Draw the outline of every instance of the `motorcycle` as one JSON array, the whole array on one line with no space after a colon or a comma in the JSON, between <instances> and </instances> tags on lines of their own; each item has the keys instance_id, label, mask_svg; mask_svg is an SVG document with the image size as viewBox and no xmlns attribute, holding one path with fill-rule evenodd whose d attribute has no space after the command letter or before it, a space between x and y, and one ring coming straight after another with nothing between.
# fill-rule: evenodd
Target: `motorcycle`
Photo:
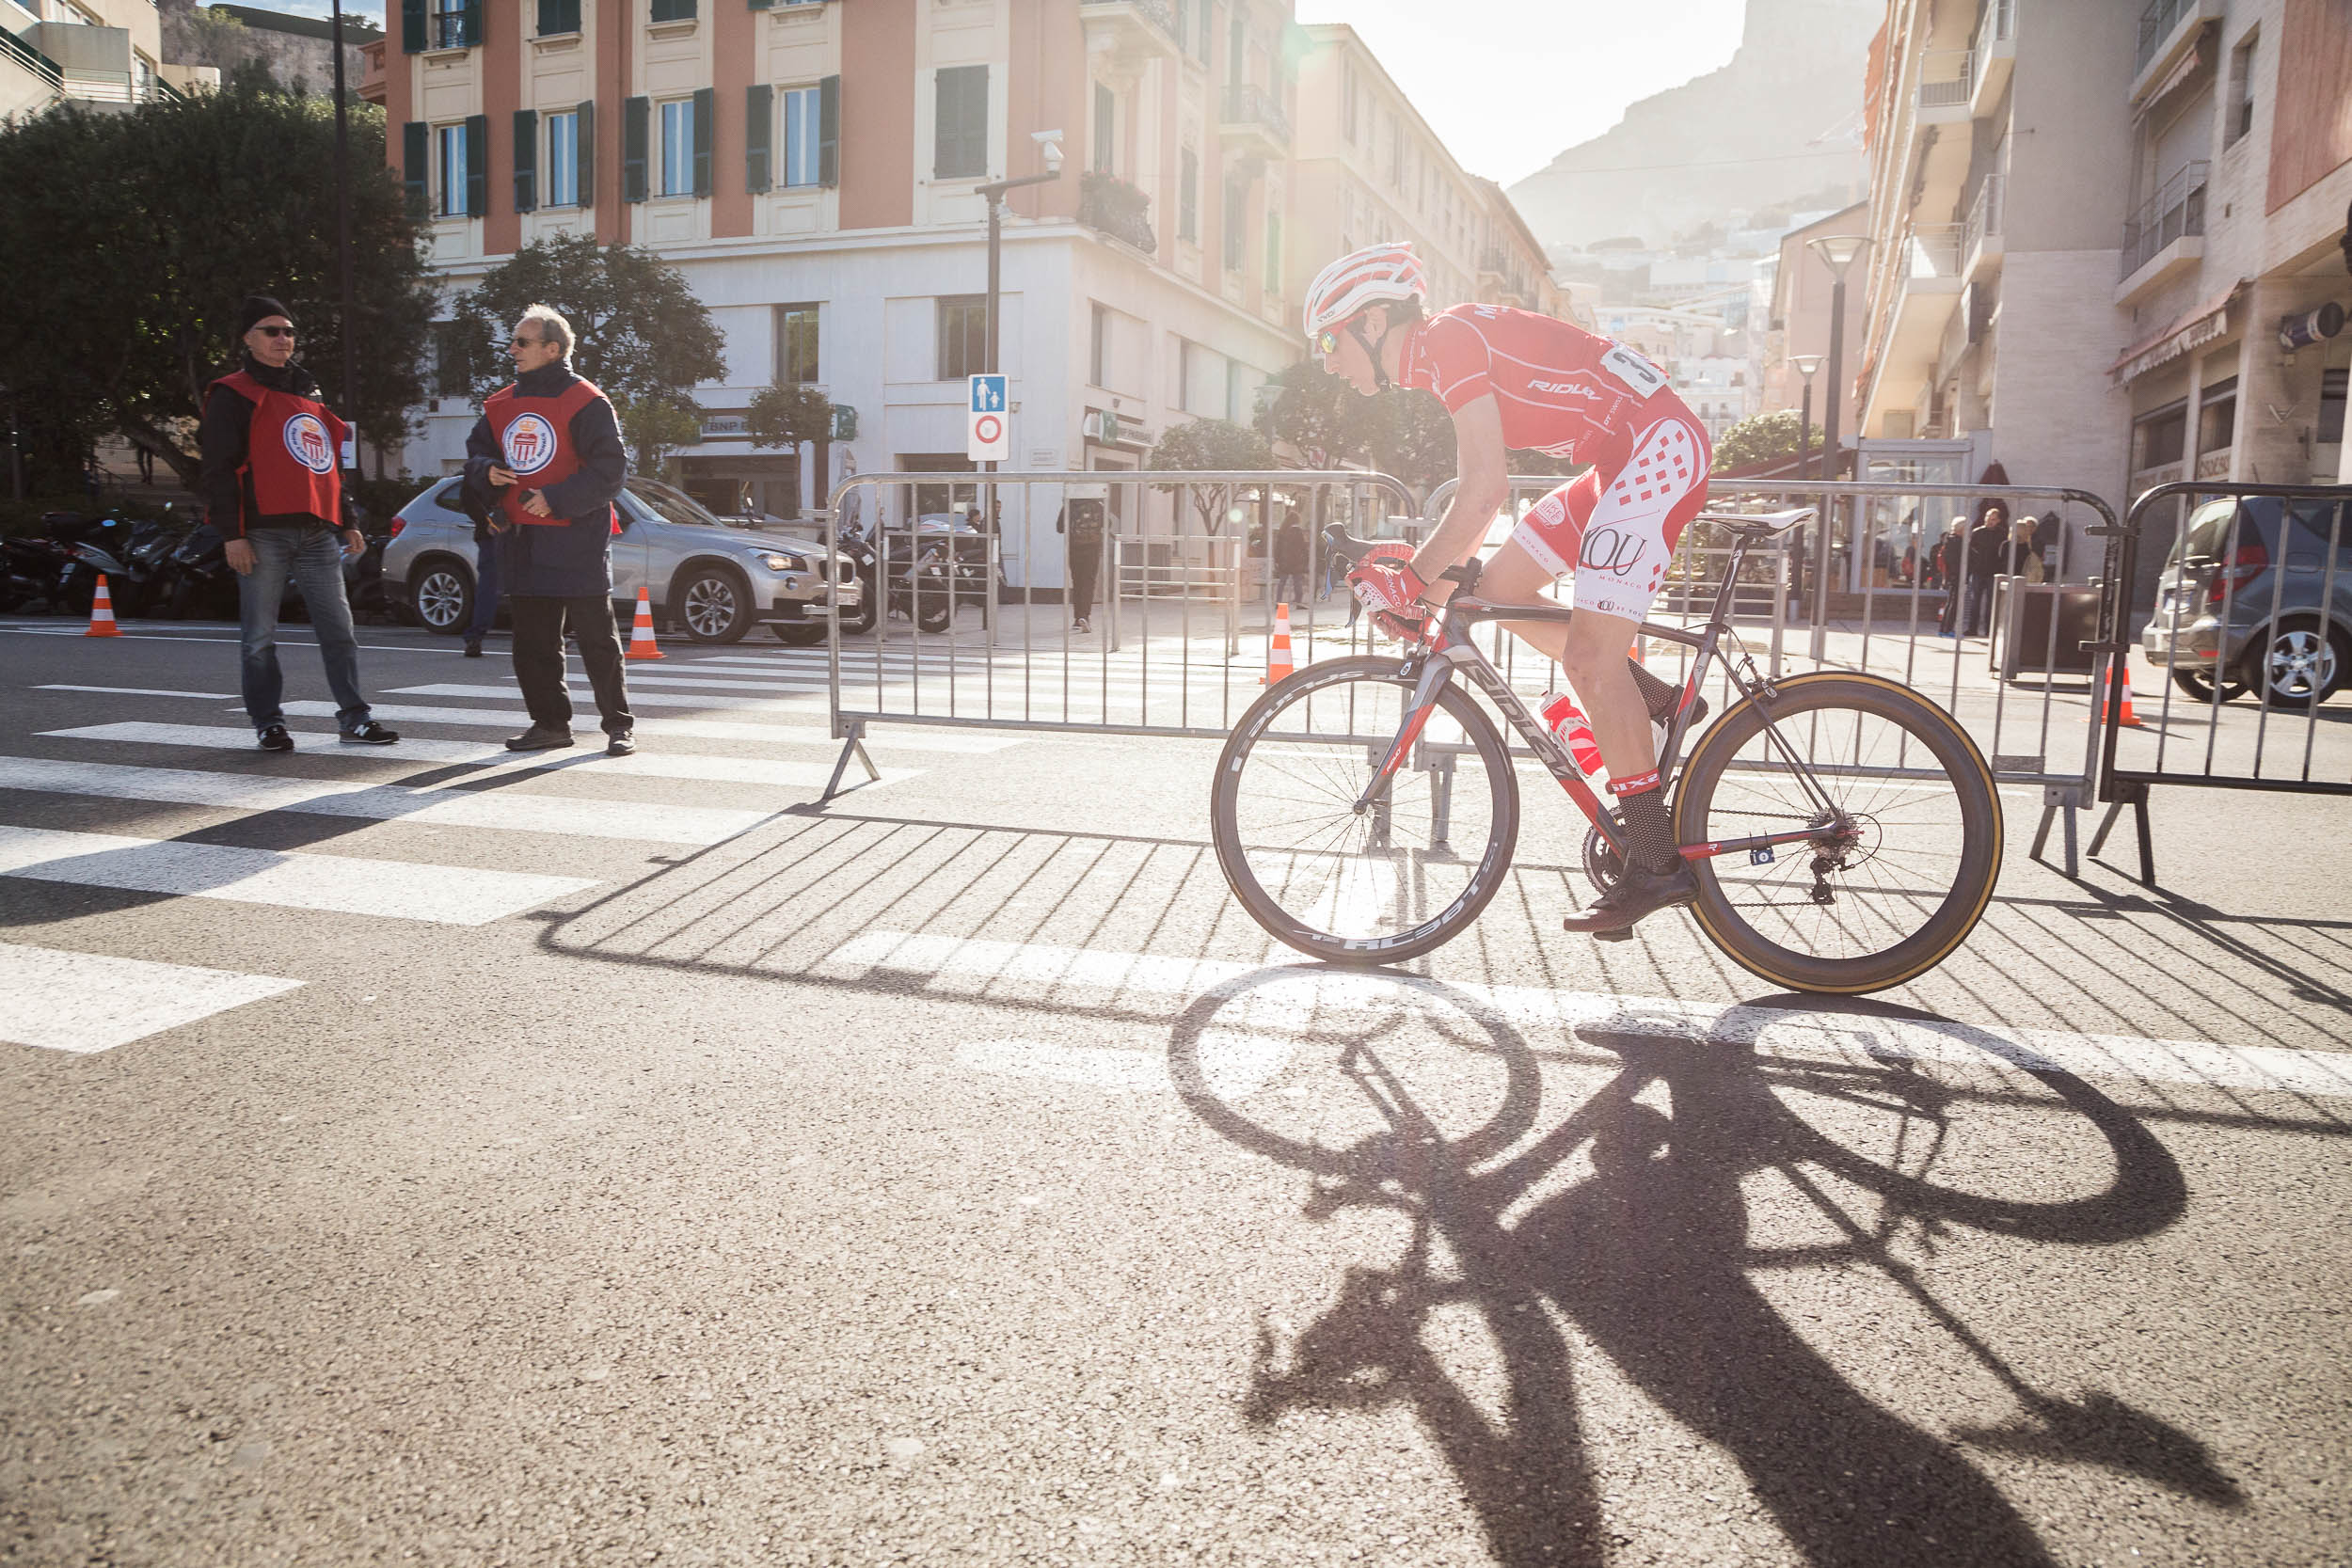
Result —
<instances>
[{"instance_id":1,"label":"motorcycle","mask_svg":"<svg viewBox=\"0 0 2352 1568\"><path fill-rule=\"evenodd\" d=\"M238 576L226 562L223 534L209 523L200 523L170 549L157 582L162 615L178 621L193 615L213 618L235 616L238 599Z\"/></svg>"},{"instance_id":2,"label":"motorcycle","mask_svg":"<svg viewBox=\"0 0 2352 1568\"><path fill-rule=\"evenodd\" d=\"M0 538L0 613L11 613L36 603L52 611L60 608L56 595L71 561L64 545L50 537L29 535Z\"/></svg>"},{"instance_id":3,"label":"motorcycle","mask_svg":"<svg viewBox=\"0 0 2352 1568\"><path fill-rule=\"evenodd\" d=\"M890 583L888 612L911 618L922 631L936 632L949 627L955 610L968 604L980 607L983 628L988 625L989 584L986 562L963 559L964 540L958 539L953 549L945 539L929 539L915 545L913 559L898 565Z\"/></svg>"},{"instance_id":4,"label":"motorcycle","mask_svg":"<svg viewBox=\"0 0 2352 1568\"><path fill-rule=\"evenodd\" d=\"M135 523L112 515L87 521L57 536L67 557L59 570L53 600L74 614L88 614L101 575L108 581L110 601L118 617L139 613L149 596L152 573L135 564L134 552L162 531L160 523Z\"/></svg>"}]
</instances>

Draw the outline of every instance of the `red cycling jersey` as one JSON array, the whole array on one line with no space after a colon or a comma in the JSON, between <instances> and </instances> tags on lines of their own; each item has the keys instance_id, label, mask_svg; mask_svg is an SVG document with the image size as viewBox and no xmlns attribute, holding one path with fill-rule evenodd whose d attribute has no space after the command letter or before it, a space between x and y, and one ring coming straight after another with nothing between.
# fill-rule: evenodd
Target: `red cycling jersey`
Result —
<instances>
[{"instance_id":1,"label":"red cycling jersey","mask_svg":"<svg viewBox=\"0 0 2352 1568\"><path fill-rule=\"evenodd\" d=\"M1665 412L1682 408L1662 372L1629 349L1554 317L1497 306L1461 304L1432 316L1414 332L1403 357L1401 384L1434 391L1453 414L1482 395L1493 394L1501 410L1505 445L1613 467L1629 456L1633 436Z\"/></svg>"}]
</instances>

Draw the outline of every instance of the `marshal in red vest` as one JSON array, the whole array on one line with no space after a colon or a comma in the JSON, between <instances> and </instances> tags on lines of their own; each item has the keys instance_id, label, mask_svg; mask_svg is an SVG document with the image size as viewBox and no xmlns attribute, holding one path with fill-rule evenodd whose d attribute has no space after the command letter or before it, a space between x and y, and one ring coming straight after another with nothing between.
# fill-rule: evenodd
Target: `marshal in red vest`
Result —
<instances>
[{"instance_id":1,"label":"marshal in red vest","mask_svg":"<svg viewBox=\"0 0 2352 1568\"><path fill-rule=\"evenodd\" d=\"M340 456L347 426L319 401L266 387L243 370L216 381L213 387L228 388L254 404L246 463L238 472L250 483L256 516L310 515L338 527L342 526Z\"/></svg>"},{"instance_id":2,"label":"marshal in red vest","mask_svg":"<svg viewBox=\"0 0 2352 1568\"><path fill-rule=\"evenodd\" d=\"M503 465L518 478L501 501L505 518L518 525L564 525L572 520L562 515L537 516L521 505L522 496L555 484L576 473L581 466L569 431L573 419L587 404L604 396L596 386L581 377L550 399L520 395L511 384L486 400L483 409L503 456ZM607 508L614 531L618 532L618 518Z\"/></svg>"}]
</instances>

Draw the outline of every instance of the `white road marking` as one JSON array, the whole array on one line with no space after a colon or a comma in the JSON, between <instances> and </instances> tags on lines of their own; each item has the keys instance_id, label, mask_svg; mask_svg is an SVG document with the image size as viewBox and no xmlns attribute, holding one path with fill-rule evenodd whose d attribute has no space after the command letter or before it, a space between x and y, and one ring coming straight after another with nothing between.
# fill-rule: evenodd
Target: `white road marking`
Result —
<instances>
[{"instance_id":1,"label":"white road marking","mask_svg":"<svg viewBox=\"0 0 2352 1568\"><path fill-rule=\"evenodd\" d=\"M728 697L632 691L629 700L629 707L684 707L744 713L771 713L807 716L826 710L821 695L787 699L742 699ZM516 700L518 693L512 688L465 684L437 684L396 689L397 695ZM583 707L594 713L593 692L574 689L571 693L576 709Z\"/></svg>"},{"instance_id":2,"label":"white road marking","mask_svg":"<svg viewBox=\"0 0 2352 1568\"><path fill-rule=\"evenodd\" d=\"M957 1049L956 1063L965 1069L1002 1075L1052 1080L1133 1093L1173 1093L1178 1086L1163 1053L1107 1047L1072 1046L1027 1038L1014 1037L970 1042ZM1209 1030L1202 1033L1194 1054L1205 1091L1218 1099L1242 1100L1256 1092L1286 1068L1296 1049L1293 1039L1243 1031Z\"/></svg>"},{"instance_id":3,"label":"white road marking","mask_svg":"<svg viewBox=\"0 0 2352 1568\"><path fill-rule=\"evenodd\" d=\"M85 1053L104 1051L214 1014L299 988L302 981L0 942L0 1039L38 1048Z\"/></svg>"},{"instance_id":4,"label":"white road marking","mask_svg":"<svg viewBox=\"0 0 2352 1568\"><path fill-rule=\"evenodd\" d=\"M108 835L0 827L0 875L54 882L452 925L479 926L597 885L591 879Z\"/></svg>"},{"instance_id":5,"label":"white road marking","mask_svg":"<svg viewBox=\"0 0 2352 1568\"><path fill-rule=\"evenodd\" d=\"M818 967L837 974L879 971L931 978L945 990L977 990L1002 981L1031 989L1054 986L1186 999L1234 985L1234 1000L1219 1018L1251 1029L1301 1027L1337 1013L1393 1012L1400 989L1487 1009L1508 1023L1725 1044L1785 1056L1833 1055L1846 1061L1898 1059L1983 1069L2001 1062L2022 1070L2329 1097L2352 1097L2352 1053L1895 1018L1820 1009L1780 1008L1447 982L1389 973L1350 973L1304 964L1260 965L872 930L834 950Z\"/></svg>"},{"instance_id":6,"label":"white road marking","mask_svg":"<svg viewBox=\"0 0 2352 1568\"><path fill-rule=\"evenodd\" d=\"M636 726L640 736L734 740L787 745L809 745L838 749L842 744L825 726L806 723L640 719ZM398 723L434 723L458 727L495 728L520 732L530 721L521 711L373 704L372 715L384 721ZM887 737L868 736L867 747L977 754L1001 751L1024 743L1019 737L921 729L892 730ZM332 718L336 705L326 702L290 702L283 705L290 718ZM384 750L389 756L408 747L405 738L395 747Z\"/></svg>"},{"instance_id":7,"label":"white road marking","mask_svg":"<svg viewBox=\"0 0 2352 1568\"><path fill-rule=\"evenodd\" d=\"M494 791L341 785L326 782L0 756L0 788L180 803L219 810L260 812L281 811L371 819L701 846L718 843L749 830L771 815L760 811L656 804Z\"/></svg>"},{"instance_id":8,"label":"white road marking","mask_svg":"<svg viewBox=\"0 0 2352 1568\"><path fill-rule=\"evenodd\" d=\"M237 701L237 694L155 689L120 688L103 686L58 684L47 684L32 688L33 689L136 695L148 695L225 701Z\"/></svg>"},{"instance_id":9,"label":"white road marking","mask_svg":"<svg viewBox=\"0 0 2352 1568\"><path fill-rule=\"evenodd\" d=\"M366 749L372 754L354 756L360 749L342 745L334 736L299 732L294 738L319 747L314 754L385 764L410 761L473 766L487 773L583 768L588 776L622 776L744 784L791 788L821 788L831 777L831 763L643 752L622 759L603 756L601 735L586 731L575 749L518 753L499 746L404 737L394 748ZM251 736L230 728L125 722L42 733L45 736L226 750L250 750ZM923 769L884 768L871 788L919 776Z\"/></svg>"}]
</instances>

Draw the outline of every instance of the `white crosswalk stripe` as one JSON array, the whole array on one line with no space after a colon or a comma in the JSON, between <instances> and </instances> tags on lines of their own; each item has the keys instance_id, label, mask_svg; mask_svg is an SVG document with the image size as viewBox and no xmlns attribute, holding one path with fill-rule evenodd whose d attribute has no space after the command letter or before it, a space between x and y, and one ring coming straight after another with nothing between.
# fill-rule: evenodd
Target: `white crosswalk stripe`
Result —
<instances>
[{"instance_id":1,"label":"white crosswalk stripe","mask_svg":"<svg viewBox=\"0 0 2352 1568\"><path fill-rule=\"evenodd\" d=\"M825 725L804 722L640 719L636 726L640 737L736 740L773 744L820 746L838 750L841 744ZM388 723L425 723L520 732L531 721L521 709L500 710L407 705L373 704L373 716ZM982 755L1024 743L1019 736L899 730L868 740L868 747ZM286 702L284 711L291 718L332 718L337 710L331 702ZM394 753L409 745L405 737Z\"/></svg>"},{"instance_id":2,"label":"white crosswalk stripe","mask_svg":"<svg viewBox=\"0 0 2352 1568\"><path fill-rule=\"evenodd\" d=\"M595 879L315 854L284 852L103 834L0 827L0 875L37 880L450 925L481 925L597 885Z\"/></svg>"},{"instance_id":3,"label":"white crosswalk stripe","mask_svg":"<svg viewBox=\"0 0 2352 1568\"><path fill-rule=\"evenodd\" d=\"M393 749L359 752L338 744L334 736L300 732L295 739L317 744L320 754L380 764L410 760L473 767L485 773L588 768L596 776L653 778L768 785L789 788L822 787L832 774L830 763L774 761L759 758L645 752L620 758L605 757L591 736L580 749L515 753L505 747L406 736ZM42 732L47 736L219 750L249 750L252 742L248 732L230 728L130 722ZM872 788L919 776L922 769L882 768L882 778L865 787Z\"/></svg>"},{"instance_id":4,"label":"white crosswalk stripe","mask_svg":"<svg viewBox=\"0 0 2352 1568\"><path fill-rule=\"evenodd\" d=\"M300 988L298 980L0 942L0 1041L83 1054L108 1050L159 1032Z\"/></svg>"},{"instance_id":5,"label":"white crosswalk stripe","mask_svg":"<svg viewBox=\"0 0 2352 1568\"><path fill-rule=\"evenodd\" d=\"M982 995L1006 983L1029 1000L1047 993L1074 1000L1142 995L1168 998L1171 1007L1225 989L1232 1000L1216 1015L1237 1050L1262 1067L1274 1047L1263 1042L1359 1016L1391 1013L1416 996L1484 1010L1511 1024L1723 1043L1771 1054L1867 1063L1890 1058L1965 1069L2065 1073L2093 1080L2129 1080L2335 1098L2352 1097L2352 1053L2150 1038L1810 1009L1699 1004L1680 1000L1438 981L1386 972L1342 973L1293 959L1266 965L876 930L865 933L831 952L815 973L838 979L882 974L922 980L941 995ZM1133 1088L1155 1084L1149 1063L1102 1061L1029 1042L993 1041L967 1048L973 1068ZM1252 1069L1245 1075L1262 1083L1272 1074Z\"/></svg>"},{"instance_id":6,"label":"white crosswalk stripe","mask_svg":"<svg viewBox=\"0 0 2352 1568\"><path fill-rule=\"evenodd\" d=\"M821 691L804 698L754 699L721 695L707 696L632 691L629 698L630 707L682 707L748 713L770 713L804 717L826 712L827 705ZM512 687L448 683L394 689L396 695L516 701L520 693ZM575 708L594 712L593 693L583 689L571 690Z\"/></svg>"}]
</instances>

